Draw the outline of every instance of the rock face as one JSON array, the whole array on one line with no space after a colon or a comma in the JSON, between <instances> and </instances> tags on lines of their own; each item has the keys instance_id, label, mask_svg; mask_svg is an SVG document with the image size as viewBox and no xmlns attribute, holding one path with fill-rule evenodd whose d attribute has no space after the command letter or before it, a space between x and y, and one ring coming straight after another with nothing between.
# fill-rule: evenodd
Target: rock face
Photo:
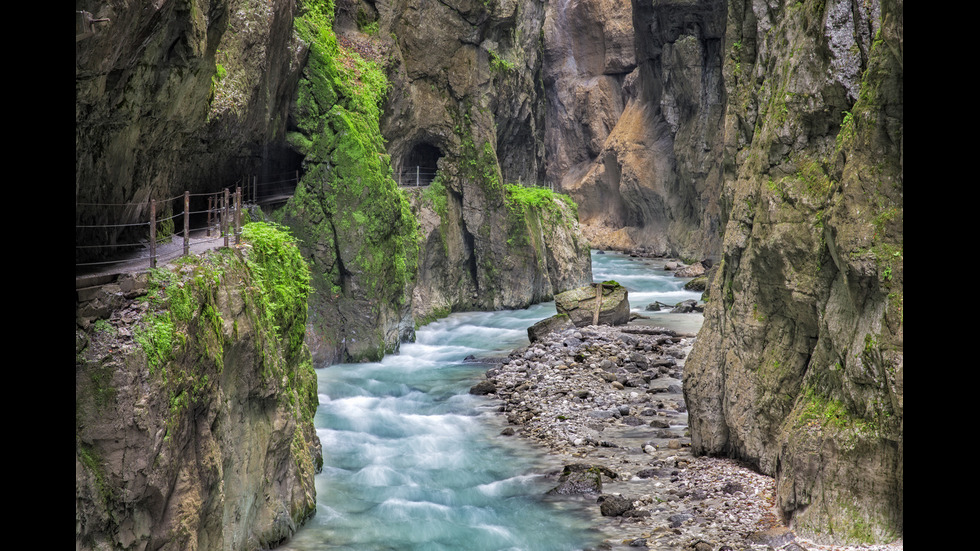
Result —
<instances>
[{"instance_id":1,"label":"rock face","mask_svg":"<svg viewBox=\"0 0 980 551\"><path fill-rule=\"evenodd\" d=\"M749 462L777 478L777 500L786 520L800 533L825 541L886 541L903 535L903 50L902 2L835 3L731 8L725 45L727 97L724 204L729 205L721 263L712 281L704 326L688 361L684 388L689 407L693 449L699 453L729 455Z\"/></svg>"},{"instance_id":2,"label":"rock face","mask_svg":"<svg viewBox=\"0 0 980 551\"><path fill-rule=\"evenodd\" d=\"M277 216L295 231L314 273L308 335L318 362L375 360L411 335L413 325L454 310L520 307L592 281L587 245L649 250L715 262L704 326L685 379L694 451L740 458L777 477L779 505L797 530L827 540L883 540L903 533L903 3L897 0L727 3L720 0L658 0L627 5L613 0L390 2L364 0L247 2L198 0L152 4L120 0L76 2L76 224L126 224L142 217L139 207L116 213L89 203L137 203L231 184L258 167L304 171L296 196ZM86 422L78 427L79 524L86 542L111 534L113 545L171 537L188 542L189 512L163 509L199 501L206 510L194 540L273 543L308 510L300 489L288 515L221 509L248 492L228 478L222 499L206 499L224 473L221 430L253 414L266 422L273 400L265 389L229 388L228 394L266 400L238 414L219 401L205 406L200 394L234 370L210 371L202 388L122 357L96 351L98 339L89 333L76 339L87 360L77 369L80 415L111 408L136 428ZM215 364L241 355L241 369L254 369L254 358L224 339L241 332L244 321L206 343L185 344ZM166 462L160 469L129 465L131 442L141 439ZM129 228L96 233L85 228L76 233L78 243L130 241ZM402 171L432 169L426 190L405 191ZM573 197L579 210L558 196L529 195L527 184L544 183ZM155 386L157 394L123 391L127 384ZM267 434L284 435L292 426L275 420ZM172 426L144 415L174 411ZM184 415L188 402L204 417ZM227 464L250 464L242 455Z\"/></svg>"},{"instance_id":3,"label":"rock face","mask_svg":"<svg viewBox=\"0 0 980 551\"><path fill-rule=\"evenodd\" d=\"M361 56L354 47L340 42L333 29L334 16L332 2L308 2L303 16L296 19L298 37L310 50L291 112L290 144L303 155L306 170L293 197L276 215L296 233L311 264L315 293L311 302L310 331L316 362L351 362L380 359L386 353L396 351L400 342L411 335L412 325L408 290L417 266L417 224L404 194L397 187L379 128L381 110L388 85L381 64Z\"/></svg>"},{"instance_id":4,"label":"rock face","mask_svg":"<svg viewBox=\"0 0 980 551\"><path fill-rule=\"evenodd\" d=\"M597 247L623 250L641 245L659 254L701 258L718 253L720 166L714 161L721 152L724 97L721 44L725 33L726 3L720 0L666 1L627 4L611 0L570 0L549 4L544 30L546 65L544 81L548 100L546 142L549 180L578 202L585 235Z\"/></svg>"},{"instance_id":5,"label":"rock face","mask_svg":"<svg viewBox=\"0 0 980 551\"><path fill-rule=\"evenodd\" d=\"M106 204L140 203L152 197L159 201L160 219L166 219L172 206L164 199L190 192L210 192L241 182L242 175L262 168L270 173L297 168L298 159L285 145L286 120L304 50L293 42L293 20L296 3L291 0L257 3L241 0L158 3L124 0L105 2L82 0L76 3L76 220L76 244L131 243L145 238L145 228L129 226L147 219L141 208L106 208ZM86 260L93 249L80 249L75 261ZM115 225L105 230L83 227L100 224ZM193 210L203 210L194 197Z\"/></svg>"},{"instance_id":6,"label":"rock face","mask_svg":"<svg viewBox=\"0 0 980 551\"><path fill-rule=\"evenodd\" d=\"M377 13L378 39L388 59L387 73L392 84L381 124L396 175L420 169L438 172L428 189L408 190L420 228L419 271L411 294L416 324L459 310L519 308L548 299L558 292L592 281L589 245L581 235L574 205L550 193L540 194L523 186L543 183L543 92L539 86L542 64L538 35L544 16L542 3L453 1L434 3L404 0L391 3L363 3L349 10Z\"/></svg>"},{"instance_id":7,"label":"rock face","mask_svg":"<svg viewBox=\"0 0 980 551\"><path fill-rule=\"evenodd\" d=\"M500 236L495 240L480 241L468 231L461 204L455 202L453 192L434 184L427 190L410 192L413 208L421 223L420 265L413 291L413 305L417 324L455 311L482 309L523 308L533 303L549 300L557 293L591 281L591 258L588 244L581 235L573 204L547 190L506 186L503 210L486 210L483 234ZM527 201L526 193L538 194L537 200Z\"/></svg>"},{"instance_id":8,"label":"rock face","mask_svg":"<svg viewBox=\"0 0 980 551\"><path fill-rule=\"evenodd\" d=\"M510 189L544 182L542 58L539 40L545 9L540 3L455 1L447 3L339 1L195 2L144 9L141 3L79 3L76 48L76 221L80 226L111 224L121 228L146 216L143 208L109 209L86 205L160 200L158 216L164 220L178 208L161 199L238 183L244 173L302 173L296 196L274 217L295 231L312 266L316 292L311 302L310 343L317 363L378 359L411 337L414 325L453 310L523 307L592 280L588 245L578 231L575 209L562 202L527 209ZM421 206L414 212L399 185L401 170L419 166L441 173L439 224ZM141 241L146 229L83 230L76 232L78 244Z\"/></svg>"},{"instance_id":9,"label":"rock face","mask_svg":"<svg viewBox=\"0 0 980 551\"><path fill-rule=\"evenodd\" d=\"M630 312L627 289L616 282L605 282L577 288L558 294L555 299L558 315L566 315L576 327L583 327L590 325L622 325L629 322Z\"/></svg>"},{"instance_id":10,"label":"rock face","mask_svg":"<svg viewBox=\"0 0 980 551\"><path fill-rule=\"evenodd\" d=\"M308 272L292 245L292 254L267 256L272 249L238 250L183 264L179 271L163 271L141 284L108 286L95 304L103 304L102 314L93 324L83 315L76 330L76 546L80 549L268 549L282 542L316 511L314 476L322 463L320 444L312 422L318 404L316 376L302 336L305 330ZM292 286L292 290L271 303L267 297Z\"/></svg>"}]
</instances>

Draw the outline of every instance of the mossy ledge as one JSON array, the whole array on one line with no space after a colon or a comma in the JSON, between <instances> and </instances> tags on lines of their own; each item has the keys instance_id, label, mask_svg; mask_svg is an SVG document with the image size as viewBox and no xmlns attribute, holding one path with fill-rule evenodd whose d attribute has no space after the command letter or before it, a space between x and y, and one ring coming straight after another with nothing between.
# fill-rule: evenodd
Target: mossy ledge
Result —
<instances>
[{"instance_id":1,"label":"mossy ledge","mask_svg":"<svg viewBox=\"0 0 980 551\"><path fill-rule=\"evenodd\" d=\"M189 547L251 549L272 547L283 541L316 512L314 476L322 465L322 454L312 421L317 407L317 382L309 351L304 342L310 275L293 239L279 228L263 224L246 225L244 245L185 259L173 266L137 276L136 292L120 299L103 320L76 329L76 543L83 548L185 549ZM103 293L118 294L118 288L110 286Z\"/></svg>"}]
</instances>

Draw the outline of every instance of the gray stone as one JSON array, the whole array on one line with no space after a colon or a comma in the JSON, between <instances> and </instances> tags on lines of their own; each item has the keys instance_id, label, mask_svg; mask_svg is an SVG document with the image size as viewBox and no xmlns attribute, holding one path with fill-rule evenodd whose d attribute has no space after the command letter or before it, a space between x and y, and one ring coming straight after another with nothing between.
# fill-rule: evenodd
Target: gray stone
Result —
<instances>
[{"instance_id":1,"label":"gray stone","mask_svg":"<svg viewBox=\"0 0 980 551\"><path fill-rule=\"evenodd\" d=\"M555 298L556 308L559 314L567 314L575 325L579 327L596 324L613 325L623 325L629 321L630 313L627 289L615 282L606 282L578 288L558 294ZM601 290L601 294L597 294L597 290Z\"/></svg>"},{"instance_id":2,"label":"gray stone","mask_svg":"<svg viewBox=\"0 0 980 551\"><path fill-rule=\"evenodd\" d=\"M600 511L603 516L622 516L626 513L634 508L632 500L623 496L609 495L607 496L601 496L599 500L600 506Z\"/></svg>"},{"instance_id":3,"label":"gray stone","mask_svg":"<svg viewBox=\"0 0 980 551\"><path fill-rule=\"evenodd\" d=\"M533 324L527 330L529 341L533 343L539 340L542 336L555 331L560 331L575 327L567 314L558 314L550 317Z\"/></svg>"},{"instance_id":4,"label":"gray stone","mask_svg":"<svg viewBox=\"0 0 980 551\"><path fill-rule=\"evenodd\" d=\"M475 395L484 395L494 393L496 392L496 386L494 382L490 380L484 380L474 385L469 389L469 393Z\"/></svg>"},{"instance_id":5,"label":"gray stone","mask_svg":"<svg viewBox=\"0 0 980 551\"><path fill-rule=\"evenodd\" d=\"M573 464L565 466L559 480L558 485L546 493L554 495L569 495L602 493L602 476L604 475L610 478L616 478L616 474L606 468L599 465L583 464Z\"/></svg>"}]
</instances>

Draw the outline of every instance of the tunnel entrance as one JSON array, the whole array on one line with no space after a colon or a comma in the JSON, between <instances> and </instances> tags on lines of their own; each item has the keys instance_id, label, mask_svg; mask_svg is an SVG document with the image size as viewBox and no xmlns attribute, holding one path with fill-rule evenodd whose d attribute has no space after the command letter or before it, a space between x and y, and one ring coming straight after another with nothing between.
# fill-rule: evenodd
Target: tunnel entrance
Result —
<instances>
[{"instance_id":1,"label":"tunnel entrance","mask_svg":"<svg viewBox=\"0 0 980 551\"><path fill-rule=\"evenodd\" d=\"M442 156L441 150L437 147L425 142L420 142L414 146L408 154L403 158L398 176L398 185L411 186L422 186L429 185L435 178L438 166L438 161Z\"/></svg>"}]
</instances>

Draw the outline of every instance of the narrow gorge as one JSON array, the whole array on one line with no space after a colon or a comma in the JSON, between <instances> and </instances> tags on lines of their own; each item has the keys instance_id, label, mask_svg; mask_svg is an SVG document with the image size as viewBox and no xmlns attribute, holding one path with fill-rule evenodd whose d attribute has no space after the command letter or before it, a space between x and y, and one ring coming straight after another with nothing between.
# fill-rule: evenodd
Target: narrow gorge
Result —
<instances>
[{"instance_id":1,"label":"narrow gorge","mask_svg":"<svg viewBox=\"0 0 980 551\"><path fill-rule=\"evenodd\" d=\"M336 364L378 362L415 340L415 330L453 313L523 309L593 281L592 248L676 258L707 269L704 322L686 362L682 385L694 454L735 459L775 481L775 507L785 527L827 545L891 543L903 538L903 2L899 0L391 0L171 0L156 2L76 0L76 267L110 260L103 247L148 240L143 221L155 200L158 240L179 234L177 196L212 193L283 173L296 174L296 188L276 207L246 207L243 243L76 293L76 549L268 549L286 542L317 513L315 477L326 453L313 424L318 405L317 370Z\"/></svg>"}]
</instances>

